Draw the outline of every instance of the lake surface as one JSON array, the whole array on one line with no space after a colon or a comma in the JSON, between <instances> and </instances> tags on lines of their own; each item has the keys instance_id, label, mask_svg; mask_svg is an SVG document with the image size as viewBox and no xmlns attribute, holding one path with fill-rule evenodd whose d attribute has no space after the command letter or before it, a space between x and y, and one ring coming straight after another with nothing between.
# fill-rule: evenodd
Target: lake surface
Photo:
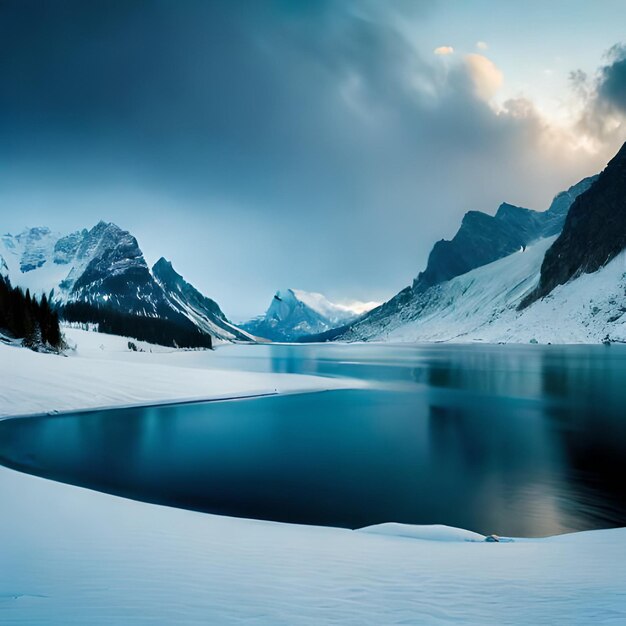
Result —
<instances>
[{"instance_id":1,"label":"lake surface","mask_svg":"<svg viewBox=\"0 0 626 626\"><path fill-rule=\"evenodd\" d=\"M304 345L224 348L215 355L216 366L259 371L289 372L367 379L369 388L151 408L101 411L0 422L0 463L22 471L131 498L221 514L309 524L357 527L388 521L422 524L442 523L486 533L529 536L626 525L626 346L483 346Z\"/></svg>"}]
</instances>

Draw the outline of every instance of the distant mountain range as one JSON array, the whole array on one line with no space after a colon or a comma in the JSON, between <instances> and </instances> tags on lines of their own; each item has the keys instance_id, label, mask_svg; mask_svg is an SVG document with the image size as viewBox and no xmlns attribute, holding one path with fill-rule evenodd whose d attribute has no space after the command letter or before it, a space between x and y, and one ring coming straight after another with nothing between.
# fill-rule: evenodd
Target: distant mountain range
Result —
<instances>
[{"instance_id":1,"label":"distant mountain range","mask_svg":"<svg viewBox=\"0 0 626 626\"><path fill-rule=\"evenodd\" d=\"M46 294L59 311L65 321L98 324L101 330L161 343L197 347L211 345L211 338L226 341L295 341L304 336L325 331L351 322L379 303L355 303L349 306L332 303L320 294L288 289L276 293L265 315L239 326L229 320L215 301L204 295L177 273L170 262L162 257L150 269L135 237L115 224L102 221L93 227L69 234L56 233L45 227L30 228L16 235L6 234L0 240L0 274L6 275L13 284L29 290L34 294Z\"/></svg>"},{"instance_id":2,"label":"distant mountain range","mask_svg":"<svg viewBox=\"0 0 626 626\"><path fill-rule=\"evenodd\" d=\"M310 338L314 341L416 341L565 342L625 341L626 336L626 144L600 175L587 178L556 196L546 212L538 212L503 203L494 216L475 211L466 214L454 239L435 243L426 267L413 282L390 300L353 322Z\"/></svg>"},{"instance_id":3,"label":"distant mountain range","mask_svg":"<svg viewBox=\"0 0 626 626\"><path fill-rule=\"evenodd\" d=\"M252 341L252 337L229 321L216 302L204 296L178 274L167 260L162 258L149 269L137 241L130 233L111 223L101 222L92 228L63 235L42 227L28 229L17 235L4 235L0 241L0 272L9 277L12 283L34 293L45 293L69 321L89 321L113 328L122 334L126 328L129 335L159 342L204 346L211 345L211 337L227 341Z\"/></svg>"},{"instance_id":4,"label":"distant mountain range","mask_svg":"<svg viewBox=\"0 0 626 626\"><path fill-rule=\"evenodd\" d=\"M243 329L252 334L272 341L287 342L298 341L311 335L318 334L354 321L360 317L367 311L378 305L374 302L368 303L357 302L350 305L343 305L330 302L326 297L319 293L309 292L293 289L285 289L276 292L265 314L242 325Z\"/></svg>"}]
</instances>

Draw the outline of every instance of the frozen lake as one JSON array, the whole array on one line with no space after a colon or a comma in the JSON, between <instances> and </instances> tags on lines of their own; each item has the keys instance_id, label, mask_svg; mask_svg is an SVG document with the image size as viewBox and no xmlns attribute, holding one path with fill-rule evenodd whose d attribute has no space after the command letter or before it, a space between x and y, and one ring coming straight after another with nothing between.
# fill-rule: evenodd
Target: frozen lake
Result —
<instances>
[{"instance_id":1,"label":"frozen lake","mask_svg":"<svg viewBox=\"0 0 626 626\"><path fill-rule=\"evenodd\" d=\"M215 355L221 368L359 378L369 382L368 388L221 402L101 411L0 422L0 463L25 472L140 500L235 516L354 528L387 521L421 524L441 523L485 533L531 536L626 525L626 498L623 483L626 464L626 346L515 346L279 345L223 348Z\"/></svg>"}]
</instances>

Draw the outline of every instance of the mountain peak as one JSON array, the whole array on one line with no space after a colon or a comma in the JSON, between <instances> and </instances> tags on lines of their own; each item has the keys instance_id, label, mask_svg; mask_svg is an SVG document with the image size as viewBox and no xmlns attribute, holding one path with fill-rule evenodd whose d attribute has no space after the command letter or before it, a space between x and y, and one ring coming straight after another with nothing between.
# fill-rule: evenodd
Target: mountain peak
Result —
<instances>
[{"instance_id":1,"label":"mountain peak","mask_svg":"<svg viewBox=\"0 0 626 626\"><path fill-rule=\"evenodd\" d=\"M228 340L251 341L252 337L230 322L217 303L200 292L183 278L174 268L171 262L164 257L160 257L158 261L152 266L152 273L156 281L161 288L170 307L193 321L199 328L213 336Z\"/></svg>"},{"instance_id":2,"label":"mountain peak","mask_svg":"<svg viewBox=\"0 0 626 626\"><path fill-rule=\"evenodd\" d=\"M152 272L157 280L163 284L167 285L171 288L176 287L176 289L180 290L187 286L191 287L184 279L174 268L171 262L164 257L160 257L156 263L152 266Z\"/></svg>"},{"instance_id":3,"label":"mountain peak","mask_svg":"<svg viewBox=\"0 0 626 626\"><path fill-rule=\"evenodd\" d=\"M496 212L495 217L498 219L506 218L508 216L517 214L521 213L525 213L532 212L531 210L526 208L515 205L506 202L502 202L499 206Z\"/></svg>"},{"instance_id":4,"label":"mountain peak","mask_svg":"<svg viewBox=\"0 0 626 626\"><path fill-rule=\"evenodd\" d=\"M265 314L243 325L244 328L255 335L276 341L295 341L306 336L322 333L355 320L362 314L378 305L377 302L342 304L331 302L322 293L311 292L290 288L277 290L273 296L270 305Z\"/></svg>"},{"instance_id":5,"label":"mountain peak","mask_svg":"<svg viewBox=\"0 0 626 626\"><path fill-rule=\"evenodd\" d=\"M172 263L164 257L162 255L152 267L153 272L160 272L165 270L175 272L173 268Z\"/></svg>"}]
</instances>

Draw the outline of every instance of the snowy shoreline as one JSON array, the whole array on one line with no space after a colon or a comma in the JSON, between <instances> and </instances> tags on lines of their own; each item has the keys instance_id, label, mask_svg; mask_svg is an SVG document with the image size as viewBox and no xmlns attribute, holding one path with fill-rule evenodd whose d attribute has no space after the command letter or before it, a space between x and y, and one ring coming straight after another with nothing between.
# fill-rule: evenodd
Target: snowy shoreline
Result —
<instances>
[{"instance_id":1,"label":"snowy shoreline","mask_svg":"<svg viewBox=\"0 0 626 626\"><path fill-rule=\"evenodd\" d=\"M362 387L361 381L300 374L241 371L220 368L221 349L218 353L207 351L177 351L139 342L134 342L142 352L129 351L126 338L72 329L65 329L68 340L77 346L69 356L36 353L20 347L0 345L0 419L119 408L142 407L182 403L230 400L280 394L309 392Z\"/></svg>"},{"instance_id":2,"label":"snowy shoreline","mask_svg":"<svg viewBox=\"0 0 626 626\"><path fill-rule=\"evenodd\" d=\"M268 624L454 624L623 623L626 617L626 529L581 532L547 538L515 540L511 543L487 543L473 533L454 528L385 525L359 530L297 525L218 516L140 502L43 479L0 467L0 495L9 505L0 517L0 534L11 539L0 543L0 623L15 624L238 624L245 623Z\"/></svg>"},{"instance_id":3,"label":"snowy shoreline","mask_svg":"<svg viewBox=\"0 0 626 626\"><path fill-rule=\"evenodd\" d=\"M103 412L130 409L137 409L174 406L186 404L198 404L244 400L303 393L321 393L334 389L334 387L329 389L319 388L294 390L260 392L241 395L233 395L185 398L169 400L156 400L152 402L98 406L93 406L60 411L54 410L28 414L0 415L0 422L15 419L22 419L74 415L87 412Z\"/></svg>"}]
</instances>

